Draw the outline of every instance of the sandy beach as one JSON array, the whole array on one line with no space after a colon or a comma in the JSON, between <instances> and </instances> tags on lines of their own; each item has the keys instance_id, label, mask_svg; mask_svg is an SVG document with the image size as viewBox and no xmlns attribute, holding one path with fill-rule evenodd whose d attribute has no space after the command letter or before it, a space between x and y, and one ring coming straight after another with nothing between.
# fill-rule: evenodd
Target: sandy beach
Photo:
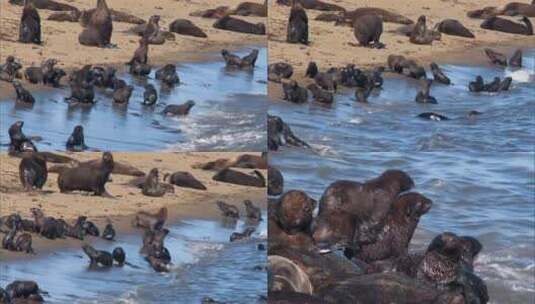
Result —
<instances>
[{"instance_id":1,"label":"sandy beach","mask_svg":"<svg viewBox=\"0 0 535 304\"><path fill-rule=\"evenodd\" d=\"M336 4L349 10L353 10L360 7L376 7L386 9L405 16L416 22L420 15L426 15L428 28L433 28L435 24L447 18L456 19L472 31L477 38L471 39L442 34L441 41L434 41L432 45L418 45L410 43L408 37L394 32L402 25L393 23L385 23L381 40L387 47L383 49L371 49L357 46L357 41L354 36L352 27L346 26L335 26L333 22L325 22L313 20L323 12L316 10L307 10L309 22L309 34L310 46L286 43L286 30L290 7L276 4L276 1L271 1L269 8L268 36L269 64L282 61L292 64L294 68L294 79L302 80L308 63L315 60L321 70L353 63L358 67L368 67L382 65L386 65L387 57L391 54L398 54L414 59L422 65L432 61L439 62L461 62L481 63L487 60L481 50L485 47L492 47L497 49L514 48L526 48L535 46L535 40L532 36L516 35L481 29L480 25L483 20L479 19L471 19L466 16L467 11L482 8L486 6L503 6L511 1L505 0L466 0L462 1L446 0L414 0L409 3L401 1L394 2L387 0L368 1L358 0L342 0L338 1L326 0L325 2ZM274 86L271 82L269 90L271 96ZM518 21L518 16L511 19Z\"/></svg>"},{"instance_id":2,"label":"sandy beach","mask_svg":"<svg viewBox=\"0 0 535 304\"><path fill-rule=\"evenodd\" d=\"M30 218L30 208L35 207L41 208L46 215L71 221L81 215L84 215L101 227L110 217L119 233L132 232L130 217L140 210L154 212L164 206L168 207L170 221L182 218L197 218L214 219L220 217L220 212L215 204L218 199L234 204L243 210L243 200L249 199L259 206L266 208L266 189L236 185L213 181L212 177L216 172L193 169L192 165L222 158L232 159L243 153L230 153L113 153L115 161L126 163L146 172L153 168L160 169L160 179L165 172L188 171L205 185L208 189L204 191L174 186L175 193L169 193L162 197L158 198L144 196L139 189L126 184L133 176L112 174L112 182L106 183L106 190L116 198L107 198L77 193L67 194L60 193L57 184L57 174L49 173L47 181L43 189L44 193L27 193L22 191L18 175L19 158L10 157L5 154L0 156L1 172L0 182L2 186L1 193L0 216L17 212L23 217ZM33 244L37 252L45 252L65 246L79 245L79 241L70 239L50 241L35 235ZM68 155L78 160L88 160L100 157L100 153L78 153ZM0 257L25 257L25 255L0 250ZM237 169L250 173L250 169ZM266 170L260 170L266 176Z\"/></svg>"}]
</instances>

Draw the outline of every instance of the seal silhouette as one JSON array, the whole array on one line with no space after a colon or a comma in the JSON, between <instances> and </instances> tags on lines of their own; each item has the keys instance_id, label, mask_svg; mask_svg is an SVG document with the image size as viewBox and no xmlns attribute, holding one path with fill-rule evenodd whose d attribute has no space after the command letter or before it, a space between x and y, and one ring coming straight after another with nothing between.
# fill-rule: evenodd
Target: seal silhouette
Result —
<instances>
[{"instance_id":1,"label":"seal silhouette","mask_svg":"<svg viewBox=\"0 0 535 304\"><path fill-rule=\"evenodd\" d=\"M361 46L376 48L384 48L384 44L380 42L380 38L382 34L383 30L383 21L377 14L373 14L366 15L360 16L354 19L353 23L354 35L357 40Z\"/></svg>"},{"instance_id":2,"label":"seal silhouette","mask_svg":"<svg viewBox=\"0 0 535 304\"><path fill-rule=\"evenodd\" d=\"M34 5L32 0L25 0L24 6L20 21L19 30L19 36L18 41L24 43L28 43L41 44L41 32L40 17L38 12Z\"/></svg>"},{"instance_id":3,"label":"seal silhouette","mask_svg":"<svg viewBox=\"0 0 535 304\"><path fill-rule=\"evenodd\" d=\"M35 188L38 189L42 189L42 188L46 182L48 174L47 168L46 159L36 153L32 153L28 156L24 156L19 165L19 174L20 180L22 185L26 191L30 191Z\"/></svg>"},{"instance_id":4,"label":"seal silhouette","mask_svg":"<svg viewBox=\"0 0 535 304\"><path fill-rule=\"evenodd\" d=\"M88 25L79 35L79 43L83 45L89 46L93 46L104 47L111 43L111 39L113 28L111 13L109 9L105 0L97 0L97 5L95 10L91 13Z\"/></svg>"},{"instance_id":5,"label":"seal silhouette","mask_svg":"<svg viewBox=\"0 0 535 304\"><path fill-rule=\"evenodd\" d=\"M300 1L294 1L292 5L288 22L287 29L287 36L286 41L290 43L300 43L306 45L309 43L308 37L309 33L308 24L308 18L306 12L303 7Z\"/></svg>"}]
</instances>

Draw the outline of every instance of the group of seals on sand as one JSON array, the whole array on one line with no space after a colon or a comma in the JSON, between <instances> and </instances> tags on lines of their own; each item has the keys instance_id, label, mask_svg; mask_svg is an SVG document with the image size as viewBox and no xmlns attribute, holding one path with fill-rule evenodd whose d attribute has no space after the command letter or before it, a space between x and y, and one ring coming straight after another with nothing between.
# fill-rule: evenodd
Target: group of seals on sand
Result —
<instances>
[{"instance_id":1,"label":"group of seals on sand","mask_svg":"<svg viewBox=\"0 0 535 304\"><path fill-rule=\"evenodd\" d=\"M533 35L533 26L528 17L535 17L535 3L530 4L515 2L511 2L500 8L496 7L485 7L482 9L473 10L468 12L467 16L471 18L484 19L480 26L482 29L492 30L506 33L524 35ZM511 16L521 16L520 23L500 17L500 15Z\"/></svg>"},{"instance_id":2,"label":"group of seals on sand","mask_svg":"<svg viewBox=\"0 0 535 304\"><path fill-rule=\"evenodd\" d=\"M408 247L419 221L432 208L433 202L420 193L407 191L414 187L414 182L408 174L399 170L387 170L378 177L364 182L342 180L329 184L318 203L304 192L296 190L287 191L280 197L270 200L268 210L269 230L268 259L269 299L277 303L375 303L380 295L381 303L487 303L489 299L485 282L474 273L473 262L482 248L481 243L472 237L445 232L435 236L424 252L409 252ZM319 212L314 217L314 210L317 206Z\"/></svg>"}]
</instances>

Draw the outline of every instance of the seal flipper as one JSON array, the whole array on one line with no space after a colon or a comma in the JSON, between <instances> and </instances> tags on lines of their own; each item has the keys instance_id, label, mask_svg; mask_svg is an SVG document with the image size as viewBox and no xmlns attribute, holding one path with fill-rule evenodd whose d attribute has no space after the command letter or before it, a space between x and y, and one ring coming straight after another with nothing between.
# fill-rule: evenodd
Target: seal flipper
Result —
<instances>
[{"instance_id":1,"label":"seal flipper","mask_svg":"<svg viewBox=\"0 0 535 304\"><path fill-rule=\"evenodd\" d=\"M254 172L256 176L260 179L264 187L265 187L266 183L266 179L265 178L260 171L256 170L252 171Z\"/></svg>"}]
</instances>

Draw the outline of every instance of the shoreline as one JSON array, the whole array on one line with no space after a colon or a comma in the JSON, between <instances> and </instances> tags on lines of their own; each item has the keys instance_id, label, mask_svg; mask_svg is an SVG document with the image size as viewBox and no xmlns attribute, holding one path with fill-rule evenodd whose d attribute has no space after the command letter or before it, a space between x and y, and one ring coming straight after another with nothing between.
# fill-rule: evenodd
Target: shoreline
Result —
<instances>
[{"instance_id":1,"label":"shoreline","mask_svg":"<svg viewBox=\"0 0 535 304\"><path fill-rule=\"evenodd\" d=\"M267 209L267 197L266 188L249 187L212 181L210 177L216 173L190 168L194 163L214 160L220 158L232 158L244 153L228 152L205 152L202 153L114 153L114 160L128 163L137 167L144 171L148 171L150 166L146 164L138 167L139 162L148 162L152 158L154 163L161 159L168 160L159 166L165 166L167 170L182 170L190 172L207 186L208 190L202 191L174 186L175 193L158 198L147 197L141 194L141 190L122 184L134 177L112 174L112 182L107 183L107 190L119 199L115 200L107 198L77 194L62 194L57 190L55 173L49 173L48 179L44 189L49 190L53 188L54 193L48 194L38 194L19 192L0 192L3 203L0 207L1 216L17 212L24 218L30 218L29 207L40 207L46 215L64 219L69 222L74 220L80 215L85 215L102 230L108 218L112 221L118 235L125 234L140 234L141 230L131 226L131 221L136 213L142 210L153 213L165 205L169 211L167 223L172 223L184 219L199 219L216 220L220 218L220 211L214 202L221 200L235 205L243 212L243 200L248 199L263 209ZM33 246L37 254L29 255L0 249L0 260L5 261L39 258L60 250L79 247L83 241L70 238L64 239L50 240L32 233ZM6 173L13 173L5 167L13 168L13 159L18 163L19 158L11 158L6 162L7 155L3 152L0 156L0 161L4 175L2 184L5 184ZM101 153L83 153L84 159L92 159ZM85 240L91 243L98 238L88 236ZM178 157L173 164L166 162L174 157ZM268 170L260 170L265 176ZM245 168L245 172L251 171ZM260 155L256 152L251 154Z\"/></svg>"}]
</instances>

